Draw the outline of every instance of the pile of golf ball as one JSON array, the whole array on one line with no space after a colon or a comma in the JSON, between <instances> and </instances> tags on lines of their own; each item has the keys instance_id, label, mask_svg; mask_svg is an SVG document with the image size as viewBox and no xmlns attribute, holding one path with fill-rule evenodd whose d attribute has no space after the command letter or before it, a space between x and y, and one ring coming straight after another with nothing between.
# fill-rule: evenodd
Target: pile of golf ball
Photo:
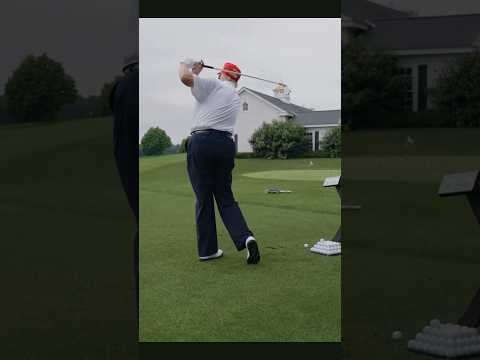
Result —
<instances>
[{"instance_id":1,"label":"pile of golf ball","mask_svg":"<svg viewBox=\"0 0 480 360\"><path fill-rule=\"evenodd\" d=\"M438 320L434 319L420 332L416 336L416 337L408 342L408 349L414 351L450 358L469 356L480 354L480 335L477 329L447 323L443 324Z\"/></svg>"},{"instance_id":2,"label":"pile of golf ball","mask_svg":"<svg viewBox=\"0 0 480 360\"><path fill-rule=\"evenodd\" d=\"M323 239L322 239L316 243L310 250L315 253L318 253L324 255L333 255L340 254L341 252L341 244L338 242L331 241L327 241Z\"/></svg>"}]
</instances>

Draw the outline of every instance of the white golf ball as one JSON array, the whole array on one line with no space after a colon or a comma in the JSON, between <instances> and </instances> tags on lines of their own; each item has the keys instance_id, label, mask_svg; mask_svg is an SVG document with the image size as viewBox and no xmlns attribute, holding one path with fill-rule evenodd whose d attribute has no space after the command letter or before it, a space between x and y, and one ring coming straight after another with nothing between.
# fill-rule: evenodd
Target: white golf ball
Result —
<instances>
[{"instance_id":1,"label":"white golf ball","mask_svg":"<svg viewBox=\"0 0 480 360\"><path fill-rule=\"evenodd\" d=\"M392 339L395 340L400 340L403 336L402 332L398 330L392 333Z\"/></svg>"},{"instance_id":2,"label":"white golf ball","mask_svg":"<svg viewBox=\"0 0 480 360\"><path fill-rule=\"evenodd\" d=\"M309 246L309 244L305 243L304 246L306 248L310 247Z\"/></svg>"}]
</instances>

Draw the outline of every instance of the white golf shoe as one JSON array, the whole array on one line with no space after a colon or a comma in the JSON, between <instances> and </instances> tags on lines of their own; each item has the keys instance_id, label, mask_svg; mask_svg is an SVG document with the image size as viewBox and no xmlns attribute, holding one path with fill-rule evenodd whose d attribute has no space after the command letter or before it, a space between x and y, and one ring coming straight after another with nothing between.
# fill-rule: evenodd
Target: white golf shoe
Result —
<instances>
[{"instance_id":1,"label":"white golf shoe","mask_svg":"<svg viewBox=\"0 0 480 360\"><path fill-rule=\"evenodd\" d=\"M212 255L201 257L199 257L200 262L201 261L204 261L211 260L219 258L223 256L223 251L220 249L218 249L216 253Z\"/></svg>"},{"instance_id":2,"label":"white golf shoe","mask_svg":"<svg viewBox=\"0 0 480 360\"><path fill-rule=\"evenodd\" d=\"M260 260L260 254L256 240L253 236L249 236L246 241L247 259L247 264L257 264Z\"/></svg>"}]
</instances>

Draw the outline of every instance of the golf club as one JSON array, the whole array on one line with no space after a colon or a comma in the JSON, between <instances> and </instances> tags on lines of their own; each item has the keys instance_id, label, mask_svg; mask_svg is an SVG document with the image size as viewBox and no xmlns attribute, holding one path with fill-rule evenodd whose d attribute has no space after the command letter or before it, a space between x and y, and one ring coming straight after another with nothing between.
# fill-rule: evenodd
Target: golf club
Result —
<instances>
[{"instance_id":1,"label":"golf club","mask_svg":"<svg viewBox=\"0 0 480 360\"><path fill-rule=\"evenodd\" d=\"M204 69L205 68L212 69L231 73L245 77L251 78L263 81L274 84L277 84L284 87L288 88L286 84L279 82L269 80L254 76L248 75L243 73L233 72L235 71L226 70L212 66L204 64L202 60L201 63Z\"/></svg>"}]
</instances>

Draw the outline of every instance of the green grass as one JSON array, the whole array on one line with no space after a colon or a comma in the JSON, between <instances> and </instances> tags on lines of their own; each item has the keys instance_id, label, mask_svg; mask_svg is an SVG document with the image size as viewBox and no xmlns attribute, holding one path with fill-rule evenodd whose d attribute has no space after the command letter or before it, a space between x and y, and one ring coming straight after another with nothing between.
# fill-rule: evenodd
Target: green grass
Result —
<instances>
[{"instance_id":1,"label":"green grass","mask_svg":"<svg viewBox=\"0 0 480 360\"><path fill-rule=\"evenodd\" d=\"M237 160L234 189L251 227L261 241L263 260L259 267L244 266L243 253L236 253L219 220L220 242L227 255L217 262L201 264L196 261L193 219L193 197L184 166L184 154L143 159L141 163L141 221L151 229L149 233L143 229L141 239L142 281L141 340L286 340L338 340L340 331L340 258L326 258L303 252L303 243L334 234L339 222L339 201L334 189L324 189L318 182L257 179L241 176L247 172L336 169L340 161L331 159L311 160ZM16 296L4 297L6 311L3 319L6 352L21 358L31 357L31 343L39 354L48 343L51 358L74 352L93 358L109 344L118 344L119 349L132 339L134 332L124 333L130 321L133 295L120 280L130 275L132 218L113 163L111 118L68 122L0 126L1 205L2 233L1 251L6 255L2 265L9 270L5 286ZM362 204L362 211L346 211L343 215L342 295L343 341L347 359L423 360L431 357L409 353L405 343L433 317L454 322L463 311L478 287L478 255L480 251L480 230L464 197L438 198L436 192L442 174L479 168L478 150L479 129L419 129L412 130L358 132L343 136L344 149L349 155L343 159L347 204ZM271 185L295 191L285 196L266 196L262 191ZM395 329L403 330L404 338L396 343L389 338ZM402 145L406 135L413 135L415 146L406 148ZM245 309L253 309L257 319L250 318ZM397 219L399 224L392 227L392 219Z\"/></svg>"},{"instance_id":2,"label":"green grass","mask_svg":"<svg viewBox=\"0 0 480 360\"><path fill-rule=\"evenodd\" d=\"M245 252L237 252L221 221L216 218L220 244L226 255L217 261L202 263L197 260L194 218L194 196L185 170L185 154L140 159L140 252L141 274L140 341L340 341L340 257L324 257L311 253L303 247L304 243L312 244L321 237L332 237L340 222L340 202L335 190L323 188L320 181L307 181L260 179L246 177L241 174L263 171L322 171L326 169L339 169L340 161L333 159L313 159L314 165L310 166L310 159L284 160L237 159L234 174L234 192L248 222L259 242L263 261L258 266L246 266ZM273 185L293 190L288 196L272 196L264 194L264 189Z\"/></svg>"},{"instance_id":3,"label":"green grass","mask_svg":"<svg viewBox=\"0 0 480 360\"><path fill-rule=\"evenodd\" d=\"M436 194L442 177L446 173L467 171L480 168L480 153L478 149L479 129L401 129L397 130L352 132L343 137L344 150L348 153L342 160L343 167L345 203L362 204L362 211L345 211L342 215L342 319L343 342L345 349L345 359L423 360L431 357L407 351L407 342L433 318L438 318L443 322L456 322L478 289L478 255L480 251L480 229L464 196L441 198ZM390 334L398 329L405 335L401 341L393 341ZM416 140L414 146L404 147L403 140L410 135Z\"/></svg>"},{"instance_id":4,"label":"green grass","mask_svg":"<svg viewBox=\"0 0 480 360\"><path fill-rule=\"evenodd\" d=\"M135 329L128 325L134 322L134 301L133 284L128 282L131 278L133 217L127 203L113 159L112 118L100 118L75 121L17 124L0 127L0 216L2 220L2 238L0 252L6 255L1 263L8 271L4 285L13 296L4 297L6 311L2 319L5 330L1 335L5 342L4 351L12 357L25 359L34 357L69 358L73 352L85 358L93 358L110 346L112 358L126 358L127 346L115 348L112 344L127 344L135 335ZM33 346L24 347L25 341Z\"/></svg>"},{"instance_id":5,"label":"green grass","mask_svg":"<svg viewBox=\"0 0 480 360\"><path fill-rule=\"evenodd\" d=\"M437 156L468 155L472 153L476 147L480 133L480 128L433 128L421 129L395 129L364 131L342 132L342 155L350 157L367 156L380 154L387 155L412 156L429 156L433 155ZM407 137L413 138L414 144L407 144Z\"/></svg>"}]
</instances>

